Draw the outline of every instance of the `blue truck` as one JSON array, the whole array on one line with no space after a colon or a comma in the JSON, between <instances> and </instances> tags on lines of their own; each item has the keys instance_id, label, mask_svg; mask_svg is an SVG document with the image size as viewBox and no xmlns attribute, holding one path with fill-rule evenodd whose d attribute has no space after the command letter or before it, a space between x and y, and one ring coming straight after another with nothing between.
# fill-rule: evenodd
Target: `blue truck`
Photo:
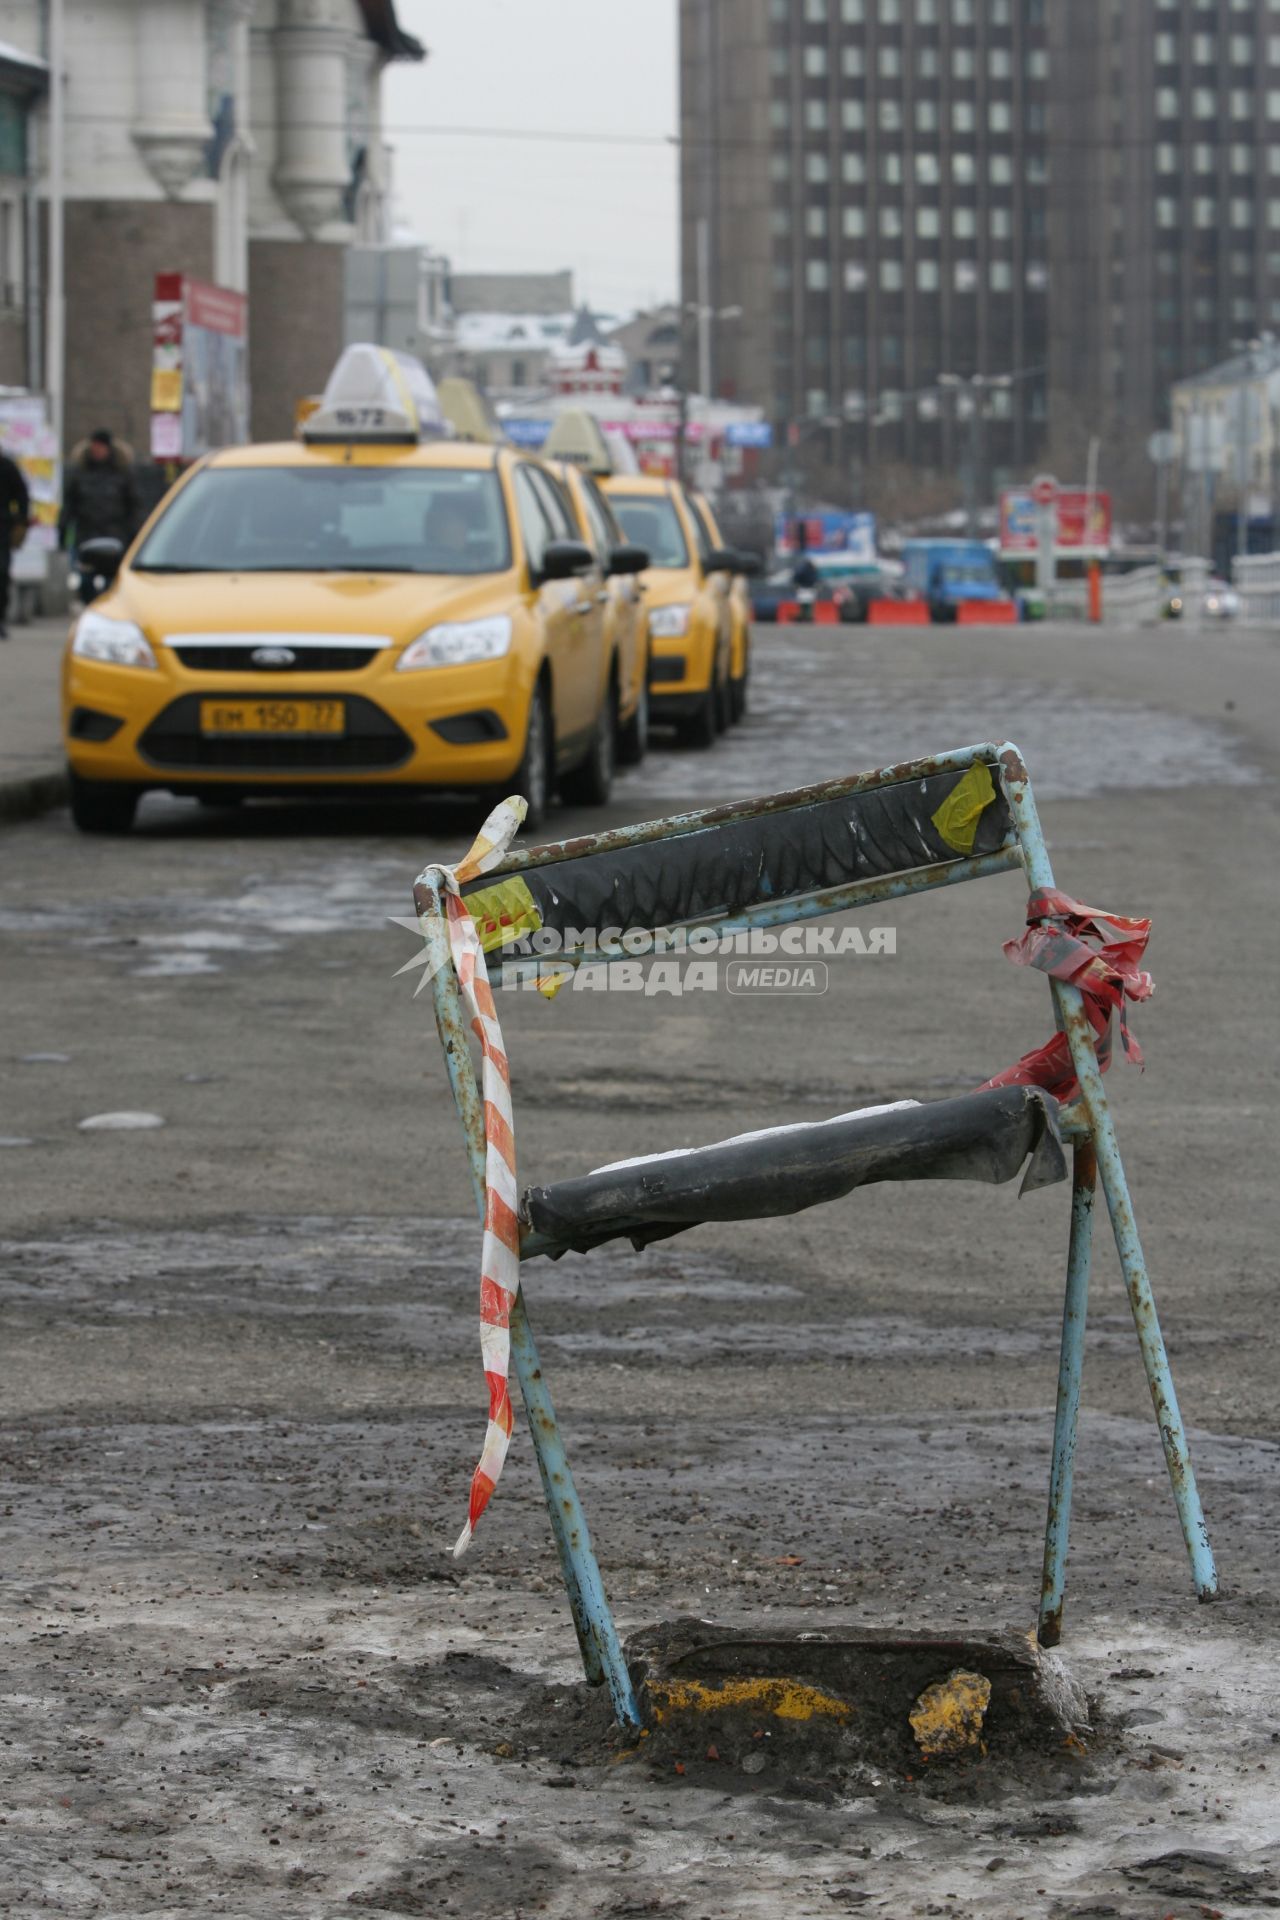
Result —
<instances>
[{"instance_id":1,"label":"blue truck","mask_svg":"<svg viewBox=\"0 0 1280 1920\"><path fill-rule=\"evenodd\" d=\"M1009 597L1001 585L993 554L982 542L975 540L918 539L905 542L902 553L907 593L926 602L933 622L955 621L961 604L972 602L1008 604Z\"/></svg>"}]
</instances>

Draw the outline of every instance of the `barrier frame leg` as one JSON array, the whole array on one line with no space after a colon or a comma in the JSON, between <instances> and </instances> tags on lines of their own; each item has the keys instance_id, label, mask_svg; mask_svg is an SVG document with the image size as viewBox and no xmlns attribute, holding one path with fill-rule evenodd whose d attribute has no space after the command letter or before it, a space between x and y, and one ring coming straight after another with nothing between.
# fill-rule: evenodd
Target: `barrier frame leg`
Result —
<instances>
[{"instance_id":1,"label":"barrier frame leg","mask_svg":"<svg viewBox=\"0 0 1280 1920\"><path fill-rule=\"evenodd\" d=\"M1096 1156L1091 1141L1082 1141L1074 1147L1070 1238L1063 1315L1052 1461L1037 1633L1039 1645L1055 1647L1061 1638L1066 1569L1091 1265L1093 1222L1096 1194Z\"/></svg>"},{"instance_id":2,"label":"barrier frame leg","mask_svg":"<svg viewBox=\"0 0 1280 1920\"><path fill-rule=\"evenodd\" d=\"M1200 1601L1212 1600L1218 1593L1217 1572L1131 1199L1095 1051L1093 1030L1086 1015L1080 988L1054 978L1050 982L1055 1009L1070 1048L1124 1278L1193 1581ZM1054 888L1055 882L1028 775L1016 747L1006 744L999 754L1003 786L1013 814L1031 890Z\"/></svg>"},{"instance_id":3,"label":"barrier frame leg","mask_svg":"<svg viewBox=\"0 0 1280 1920\"><path fill-rule=\"evenodd\" d=\"M643 1724L563 1442L552 1398L546 1384L521 1289L510 1316L511 1353L526 1410L543 1491L588 1685L607 1683L617 1721L625 1733L638 1734ZM414 891L428 951L435 1018L453 1096L465 1136L478 1213L483 1222L485 1203L485 1137L483 1103L476 1076L458 984L453 969L438 882L427 869Z\"/></svg>"}]
</instances>

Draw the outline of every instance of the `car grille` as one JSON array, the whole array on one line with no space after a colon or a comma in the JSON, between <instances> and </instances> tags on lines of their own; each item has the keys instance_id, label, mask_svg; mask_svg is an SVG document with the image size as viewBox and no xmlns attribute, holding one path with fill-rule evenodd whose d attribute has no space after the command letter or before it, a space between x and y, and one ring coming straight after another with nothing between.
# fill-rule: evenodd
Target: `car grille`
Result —
<instances>
[{"instance_id":1,"label":"car grille","mask_svg":"<svg viewBox=\"0 0 1280 1920\"><path fill-rule=\"evenodd\" d=\"M184 667L198 671L291 673L296 672L356 672L371 663L381 649L378 645L359 644L348 647L324 647L291 642L287 634L282 634L277 642L266 638L256 639L249 644L232 642L221 645L184 646L179 642L171 642L171 651ZM257 650L287 649L294 657L290 663L256 663L252 656Z\"/></svg>"},{"instance_id":2,"label":"car grille","mask_svg":"<svg viewBox=\"0 0 1280 1920\"><path fill-rule=\"evenodd\" d=\"M408 735L371 701L349 694L324 693L316 698L342 698L345 704L345 731L341 736L205 735L200 732L200 695L186 695L171 703L150 725L139 741L139 751L153 765L160 768L279 772L371 771L395 767L410 757L414 746ZM259 700L264 696L260 686L223 697Z\"/></svg>"}]
</instances>

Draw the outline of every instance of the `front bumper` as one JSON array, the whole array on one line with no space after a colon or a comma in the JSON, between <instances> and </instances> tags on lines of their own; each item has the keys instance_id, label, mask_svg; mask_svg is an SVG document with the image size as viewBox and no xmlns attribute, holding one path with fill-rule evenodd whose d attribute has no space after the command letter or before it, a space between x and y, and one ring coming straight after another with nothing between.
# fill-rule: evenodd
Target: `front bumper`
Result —
<instances>
[{"instance_id":1,"label":"front bumper","mask_svg":"<svg viewBox=\"0 0 1280 1920\"><path fill-rule=\"evenodd\" d=\"M65 656L63 686L64 743L69 764L83 778L181 790L227 784L241 790L359 784L469 788L503 782L513 775L522 757L531 687L518 655L482 664L399 674L387 658L348 672L249 673L188 670L162 647L158 670L121 667ZM200 702L212 698L255 705L319 699L344 703L341 733L292 734L286 731L210 734L200 730Z\"/></svg>"}]
</instances>

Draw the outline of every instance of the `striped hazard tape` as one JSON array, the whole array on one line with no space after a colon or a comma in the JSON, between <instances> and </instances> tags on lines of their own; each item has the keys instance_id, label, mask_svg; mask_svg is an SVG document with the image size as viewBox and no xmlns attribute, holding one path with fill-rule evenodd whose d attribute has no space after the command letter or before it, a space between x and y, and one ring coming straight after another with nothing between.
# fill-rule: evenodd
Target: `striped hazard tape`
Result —
<instances>
[{"instance_id":1,"label":"striped hazard tape","mask_svg":"<svg viewBox=\"0 0 1280 1920\"><path fill-rule=\"evenodd\" d=\"M489 815L467 856L453 869L444 869L444 901L451 957L463 1000L482 1051L482 1090L485 1132L485 1196L480 1289L480 1328L482 1356L489 1397L488 1423L482 1452L471 1483L468 1519L453 1549L456 1558L465 1552L500 1477L514 1423L509 1389L510 1313L518 1292L520 1263L516 1158L509 1066L487 971L481 934L460 894L460 885L492 869L504 856L528 809L524 798L508 797Z\"/></svg>"}]
</instances>

